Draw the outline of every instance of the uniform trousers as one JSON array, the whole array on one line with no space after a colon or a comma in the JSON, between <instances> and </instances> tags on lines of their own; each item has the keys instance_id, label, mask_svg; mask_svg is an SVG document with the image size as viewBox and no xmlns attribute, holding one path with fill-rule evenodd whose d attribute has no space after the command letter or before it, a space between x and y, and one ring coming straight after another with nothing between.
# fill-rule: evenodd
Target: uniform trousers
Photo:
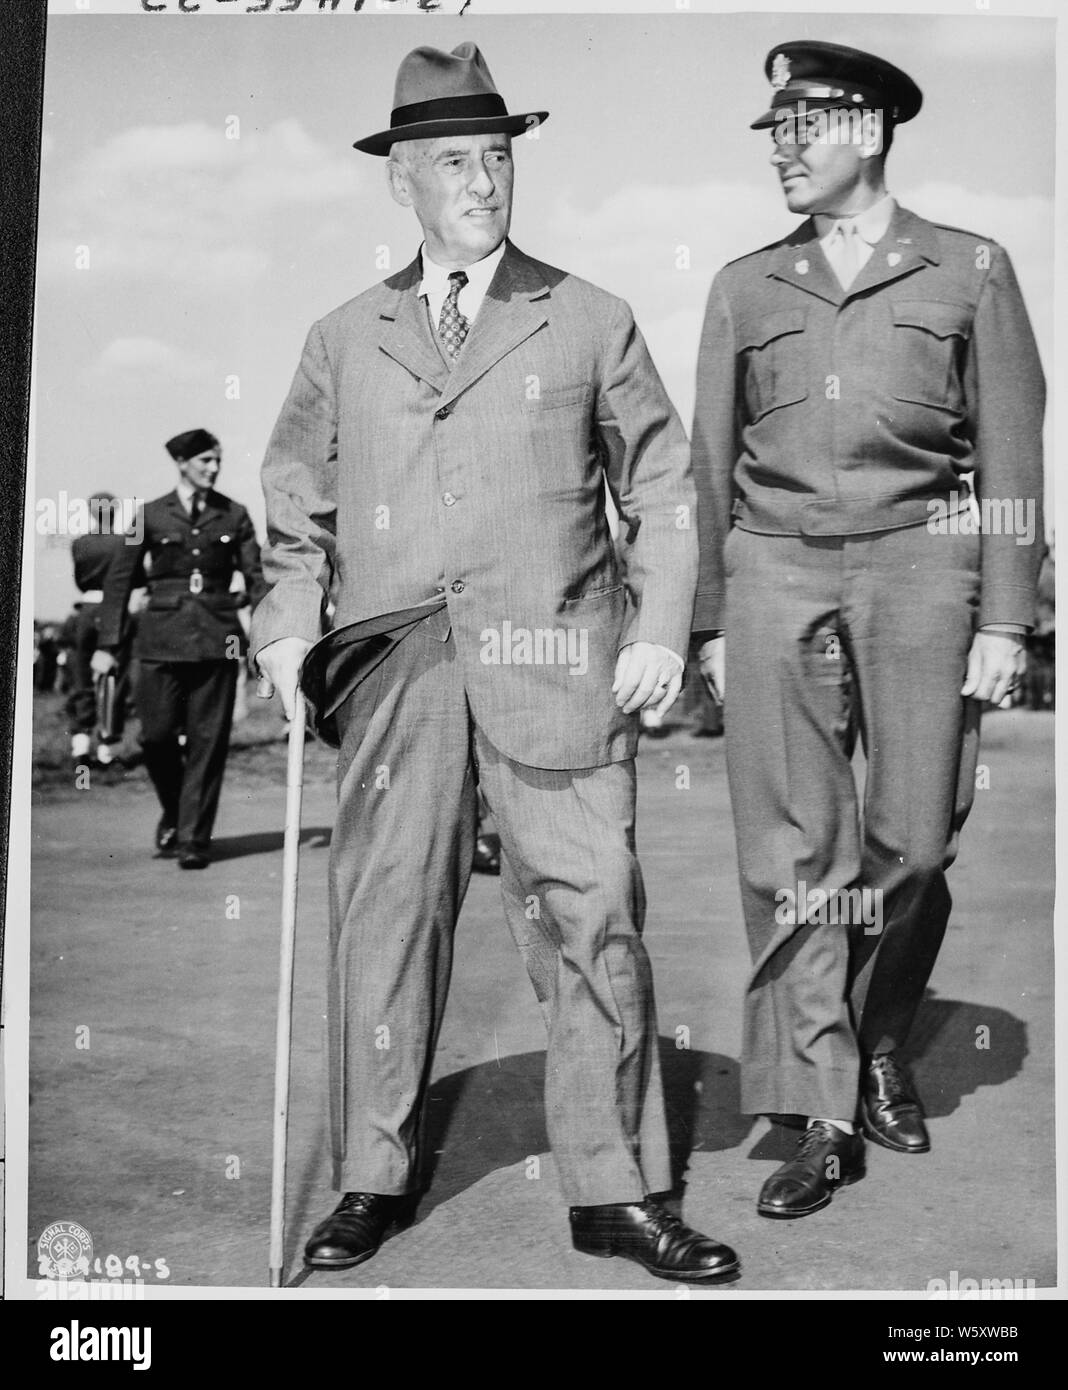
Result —
<instances>
[{"instance_id":1,"label":"uniform trousers","mask_svg":"<svg viewBox=\"0 0 1068 1390\"><path fill-rule=\"evenodd\" d=\"M244 671L244 663L236 660L160 661L141 659L136 694L145 764L159 799L166 823L177 826L179 847L205 850L209 847L223 780L239 669ZM177 740L184 733L186 740L184 750Z\"/></svg>"},{"instance_id":2,"label":"uniform trousers","mask_svg":"<svg viewBox=\"0 0 1068 1390\"><path fill-rule=\"evenodd\" d=\"M66 704L70 733L94 734L97 730L96 684L91 662L98 645L97 617L100 609L100 604L82 602L77 605L73 629L73 645L70 652L72 686ZM111 741L119 741L124 727L129 685L128 645L116 652L116 676L114 706L115 715L111 732Z\"/></svg>"},{"instance_id":3,"label":"uniform trousers","mask_svg":"<svg viewBox=\"0 0 1068 1390\"><path fill-rule=\"evenodd\" d=\"M425 620L351 693L339 711L338 812L330 863L331 916L328 989L329 1085L335 1188L395 1194L421 1189L420 1135L434 1051L449 986L455 925L468 884L476 826L476 780L495 819L502 845L501 889L506 920L540 1001L548 1032L545 1090L547 1128L566 1200L577 1206L636 1201L671 1184L650 964L641 938L645 901L634 836L635 774L633 760L573 771L540 770L511 760L490 743L473 718L454 641L441 618Z\"/></svg>"},{"instance_id":4,"label":"uniform trousers","mask_svg":"<svg viewBox=\"0 0 1068 1390\"><path fill-rule=\"evenodd\" d=\"M922 526L846 537L773 536L732 529L727 539L726 755L734 816L744 915L753 967L745 999L742 1062L742 1108L745 1112L851 1118L856 1110L861 1059L903 1046L942 942L952 904L944 874L957 853L958 835L973 802L980 706L961 696L978 603L979 536L935 533ZM867 759L863 791L859 798L851 760L858 733Z\"/></svg>"}]
</instances>

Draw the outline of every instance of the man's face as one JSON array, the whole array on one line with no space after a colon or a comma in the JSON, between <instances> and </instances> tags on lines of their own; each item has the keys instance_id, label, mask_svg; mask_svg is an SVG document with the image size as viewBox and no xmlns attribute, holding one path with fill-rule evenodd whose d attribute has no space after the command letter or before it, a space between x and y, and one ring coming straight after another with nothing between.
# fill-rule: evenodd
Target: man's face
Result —
<instances>
[{"instance_id":1,"label":"man's face","mask_svg":"<svg viewBox=\"0 0 1068 1390\"><path fill-rule=\"evenodd\" d=\"M202 491L213 487L221 467L221 449L215 447L177 464L181 476L191 487Z\"/></svg>"},{"instance_id":2,"label":"man's face","mask_svg":"<svg viewBox=\"0 0 1068 1390\"><path fill-rule=\"evenodd\" d=\"M772 130L773 148L770 161L778 173L789 211L800 214L833 213L844 214L850 211L859 193L866 187L864 146L849 139L836 138L833 125L828 123L825 113L811 112L807 121L799 121L795 140L784 139L779 127Z\"/></svg>"},{"instance_id":3,"label":"man's face","mask_svg":"<svg viewBox=\"0 0 1068 1390\"><path fill-rule=\"evenodd\" d=\"M391 190L396 201L414 209L424 232L428 253L436 263L450 269L460 269L489 255L507 237L511 213L513 174L510 137L502 134L444 136L433 140L407 142L402 158L390 160Z\"/></svg>"}]
</instances>

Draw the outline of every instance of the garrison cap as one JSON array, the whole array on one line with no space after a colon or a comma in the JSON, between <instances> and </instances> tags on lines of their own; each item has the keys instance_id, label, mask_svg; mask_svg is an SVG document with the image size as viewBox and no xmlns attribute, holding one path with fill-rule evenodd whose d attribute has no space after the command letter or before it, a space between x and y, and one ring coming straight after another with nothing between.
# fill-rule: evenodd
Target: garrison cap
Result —
<instances>
[{"instance_id":1,"label":"garrison cap","mask_svg":"<svg viewBox=\"0 0 1068 1390\"><path fill-rule=\"evenodd\" d=\"M194 458L219 446L219 440L205 429L199 428L176 435L166 442L165 447L172 458L178 463Z\"/></svg>"},{"instance_id":2,"label":"garrison cap","mask_svg":"<svg viewBox=\"0 0 1068 1390\"><path fill-rule=\"evenodd\" d=\"M922 107L922 92L907 74L881 58L851 47L816 41L797 41L776 46L770 51L765 62L765 74L772 84L774 92L770 109L750 125L753 130L772 127L802 100L810 111L840 107L882 111L886 123L899 124L912 119Z\"/></svg>"}]
</instances>

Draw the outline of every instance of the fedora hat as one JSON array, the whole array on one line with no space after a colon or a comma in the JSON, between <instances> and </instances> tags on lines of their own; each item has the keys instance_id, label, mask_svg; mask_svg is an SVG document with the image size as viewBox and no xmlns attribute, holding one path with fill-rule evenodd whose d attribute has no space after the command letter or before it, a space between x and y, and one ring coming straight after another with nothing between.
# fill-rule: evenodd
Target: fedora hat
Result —
<instances>
[{"instance_id":1,"label":"fedora hat","mask_svg":"<svg viewBox=\"0 0 1068 1390\"><path fill-rule=\"evenodd\" d=\"M403 60L397 74L390 128L354 142L354 148L373 155L386 156L394 142L456 134L519 133L548 119L545 111L510 115L477 45L466 41L449 53L426 46L414 49Z\"/></svg>"}]
</instances>

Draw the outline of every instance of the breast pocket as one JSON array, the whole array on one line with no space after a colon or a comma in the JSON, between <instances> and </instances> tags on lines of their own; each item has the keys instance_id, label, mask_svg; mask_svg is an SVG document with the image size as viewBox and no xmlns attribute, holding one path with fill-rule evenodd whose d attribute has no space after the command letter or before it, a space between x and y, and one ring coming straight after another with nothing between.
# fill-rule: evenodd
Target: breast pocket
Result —
<instances>
[{"instance_id":1,"label":"breast pocket","mask_svg":"<svg viewBox=\"0 0 1068 1390\"><path fill-rule=\"evenodd\" d=\"M738 347L745 364L745 401L750 422L755 422L770 412L803 401L808 395L804 366L804 335L806 324L806 310L792 309L761 315L742 324L738 331Z\"/></svg>"},{"instance_id":2,"label":"breast pocket","mask_svg":"<svg viewBox=\"0 0 1068 1390\"><path fill-rule=\"evenodd\" d=\"M962 410L964 402L962 381L966 348L971 332L971 311L965 306L949 302L924 301L899 301L892 306L893 326L890 392L896 399L956 412Z\"/></svg>"},{"instance_id":3,"label":"breast pocket","mask_svg":"<svg viewBox=\"0 0 1068 1390\"><path fill-rule=\"evenodd\" d=\"M582 382L569 385L543 385L535 375L527 379L523 402L524 411L539 412L584 406L590 399L592 390L590 382Z\"/></svg>"}]
</instances>

